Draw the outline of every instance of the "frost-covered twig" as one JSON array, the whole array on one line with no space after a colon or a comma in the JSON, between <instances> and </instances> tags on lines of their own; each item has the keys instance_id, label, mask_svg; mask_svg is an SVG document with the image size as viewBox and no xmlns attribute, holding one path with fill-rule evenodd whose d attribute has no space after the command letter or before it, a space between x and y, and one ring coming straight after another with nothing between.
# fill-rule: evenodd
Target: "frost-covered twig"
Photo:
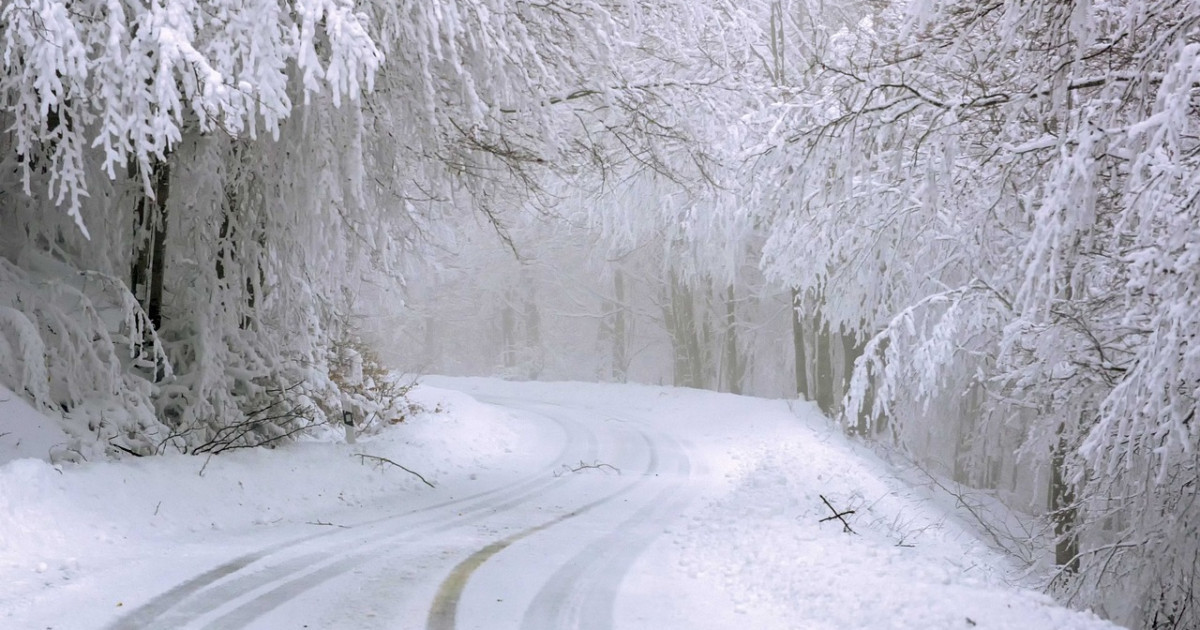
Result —
<instances>
[{"instance_id":1,"label":"frost-covered twig","mask_svg":"<svg viewBox=\"0 0 1200 630\"><path fill-rule=\"evenodd\" d=\"M207 453L218 454L225 451L242 448L250 448L268 445L306 430L327 423L327 421L315 421L303 414L307 409L302 405L296 405L287 411L276 415L264 417L248 417L240 422L220 427L210 439L191 450L191 454L203 454ZM301 417L311 421L302 424L297 423L278 434L254 441L246 441L245 438L276 420L282 420L293 422Z\"/></svg>"},{"instance_id":2,"label":"frost-covered twig","mask_svg":"<svg viewBox=\"0 0 1200 630\"><path fill-rule=\"evenodd\" d=\"M395 462L385 457L378 456L360 453L356 453L352 455L359 457L362 464L368 459L374 460L380 465L385 464L389 464L413 475L420 479L423 483L431 488L436 487L419 473Z\"/></svg>"}]
</instances>

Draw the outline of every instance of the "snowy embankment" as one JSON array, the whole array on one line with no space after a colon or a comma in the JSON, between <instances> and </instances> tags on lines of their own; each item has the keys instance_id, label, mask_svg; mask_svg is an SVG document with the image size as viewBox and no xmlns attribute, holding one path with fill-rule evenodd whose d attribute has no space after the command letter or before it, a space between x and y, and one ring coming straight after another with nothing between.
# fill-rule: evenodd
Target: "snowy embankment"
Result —
<instances>
[{"instance_id":1,"label":"snowy embankment","mask_svg":"<svg viewBox=\"0 0 1200 630\"><path fill-rule=\"evenodd\" d=\"M518 444L523 424L455 392L421 388L414 400L442 413L427 413L352 446L342 443L298 442L280 448L233 451L211 458L168 454L161 457L57 466L35 459L20 459L0 465L0 584L0 628L99 628L119 615L134 594L162 590L237 553L255 549L269 541L306 535L315 529L336 528L345 524L338 517L366 520L391 510L420 506L434 499L420 480L388 464L357 458L356 452L388 458L434 481L476 478L498 468L520 468ZM0 432L15 438L33 417L29 411L8 406L0 417ZM48 430L40 429L37 452L44 453ZM19 451L14 438L2 454Z\"/></svg>"},{"instance_id":2,"label":"snowy embankment","mask_svg":"<svg viewBox=\"0 0 1200 630\"><path fill-rule=\"evenodd\" d=\"M1091 615L1067 610L1040 593L1014 586L1017 569L927 489L909 486L872 455L847 440L809 407L691 390L636 386L514 383L485 379L433 379L415 391L429 412L356 444L301 442L277 449L235 452L210 459L178 456L54 467L42 461L20 458L0 467L0 628L217 627L237 619L238 626L378 628L561 627L575 599L593 626L624 628L945 628L1096 629L1113 627ZM18 436L31 420L4 403L0 432ZM584 453L623 469L619 476L602 467L563 472ZM422 473L436 488L389 464L362 463L356 452L384 457ZM834 519L822 497L847 514L853 535Z\"/></svg>"}]
</instances>

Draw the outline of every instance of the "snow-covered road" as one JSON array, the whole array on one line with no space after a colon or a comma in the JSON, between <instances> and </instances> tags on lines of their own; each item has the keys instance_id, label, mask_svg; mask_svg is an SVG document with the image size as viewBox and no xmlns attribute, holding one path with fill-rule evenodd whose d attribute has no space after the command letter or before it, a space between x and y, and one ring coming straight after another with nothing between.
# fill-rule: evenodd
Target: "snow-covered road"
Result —
<instances>
[{"instance_id":1,"label":"snow-covered road","mask_svg":"<svg viewBox=\"0 0 1200 630\"><path fill-rule=\"evenodd\" d=\"M571 384L519 384L483 379L430 379L441 389L423 388L427 405L445 408L352 445L312 442L272 452L237 453L208 461L179 456L55 470L42 462L19 460L0 467L0 580L13 586L0 595L0 628L381 628L558 630L572 628L1108 628L1108 623L1060 607L1045 596L1008 585L1013 567L925 492L888 475L887 466L848 442L807 406L668 388ZM855 535L828 521L821 495L850 510ZM436 484L432 489L385 461L360 458L358 454L386 458L421 472Z\"/></svg>"},{"instance_id":2,"label":"snow-covered road","mask_svg":"<svg viewBox=\"0 0 1200 630\"><path fill-rule=\"evenodd\" d=\"M122 616L111 628L115 630L170 627L220 628L291 627L295 619L311 619L310 627L415 627L422 617L427 629L611 627L614 599L624 575L640 551L687 502L689 463L686 454L671 437L646 430L636 424L585 410L483 398L533 421L541 443L551 446L525 472L494 487L453 499L449 490L443 501L390 516L358 522L347 518L336 528L245 554L186 581ZM577 473L561 466L572 461Z\"/></svg>"}]
</instances>

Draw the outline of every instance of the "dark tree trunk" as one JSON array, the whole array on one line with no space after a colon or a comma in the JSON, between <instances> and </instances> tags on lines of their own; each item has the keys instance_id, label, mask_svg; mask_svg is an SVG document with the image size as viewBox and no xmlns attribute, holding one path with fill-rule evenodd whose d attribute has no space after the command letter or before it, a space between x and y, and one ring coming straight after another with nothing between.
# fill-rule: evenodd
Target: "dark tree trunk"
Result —
<instances>
[{"instance_id":1,"label":"dark tree trunk","mask_svg":"<svg viewBox=\"0 0 1200 630\"><path fill-rule=\"evenodd\" d=\"M1066 478L1065 472L1067 445L1065 437L1060 436L1064 427L1059 426L1060 437L1052 454L1052 467L1049 494L1049 504L1056 539L1055 554L1055 563L1076 574L1079 570L1078 541L1075 530L1076 511L1074 489Z\"/></svg>"},{"instance_id":2,"label":"dark tree trunk","mask_svg":"<svg viewBox=\"0 0 1200 630\"><path fill-rule=\"evenodd\" d=\"M663 288L663 320L671 343L673 378L673 385L678 386L685 386L690 374L687 361L687 354L682 333L679 328L678 299L674 277L672 276L669 285Z\"/></svg>"},{"instance_id":3,"label":"dark tree trunk","mask_svg":"<svg viewBox=\"0 0 1200 630\"><path fill-rule=\"evenodd\" d=\"M147 307L147 311L149 318L157 331L162 328L162 311L164 278L165 274L166 224L168 219L166 207L166 201L168 193L168 166L163 166L160 172L156 173L158 182L157 191L157 196L159 208L158 219L154 225L151 253L149 292Z\"/></svg>"},{"instance_id":4,"label":"dark tree trunk","mask_svg":"<svg viewBox=\"0 0 1200 630\"><path fill-rule=\"evenodd\" d=\"M244 330L249 329L255 322L254 312L256 307L258 294L266 278L260 261L262 254L266 249L266 235L264 227L260 224L255 230L259 259L252 262L247 259L247 253L237 245L240 237L233 217L235 213L245 212L246 209L240 206L239 197L235 191L226 190L226 207L222 215L222 222L218 234L219 242L215 267L221 293L222 305L241 314L239 321L239 327ZM242 272L244 278L241 282L244 293L244 303L231 305L223 301L233 295L233 288L239 282L231 276Z\"/></svg>"},{"instance_id":5,"label":"dark tree trunk","mask_svg":"<svg viewBox=\"0 0 1200 630\"><path fill-rule=\"evenodd\" d=\"M826 414L832 414L835 404L834 389L833 351L829 326L818 316L814 322L817 329L816 360L816 387L817 403L820 409Z\"/></svg>"},{"instance_id":6,"label":"dark tree trunk","mask_svg":"<svg viewBox=\"0 0 1200 630\"><path fill-rule=\"evenodd\" d=\"M232 259L232 245L230 244L232 228L229 217L231 211L228 207L222 214L222 220L218 235L219 243L215 265L216 276L219 281L224 281L226 278L226 265L231 263Z\"/></svg>"},{"instance_id":7,"label":"dark tree trunk","mask_svg":"<svg viewBox=\"0 0 1200 630\"><path fill-rule=\"evenodd\" d=\"M806 348L806 332L801 309L800 296L797 290L793 289L791 294L792 298L792 324L796 389L796 393L807 400L812 400L812 395L808 383L808 370Z\"/></svg>"},{"instance_id":8,"label":"dark tree trunk","mask_svg":"<svg viewBox=\"0 0 1200 630\"><path fill-rule=\"evenodd\" d=\"M701 331L696 324L694 297L691 290L685 286L672 273L669 283L669 295L664 306L664 315L672 342L674 359L673 363L675 386L701 388L705 386L704 372L705 368L702 354Z\"/></svg>"},{"instance_id":9,"label":"dark tree trunk","mask_svg":"<svg viewBox=\"0 0 1200 630\"><path fill-rule=\"evenodd\" d=\"M154 197L143 191L138 195L134 210L133 242L132 263L130 273L130 289L145 312L155 332L160 331L163 323L163 291L166 266L167 202L169 194L170 165L166 160L156 160L151 166L150 181ZM135 163L130 168L130 176L136 182L141 183L141 171ZM164 367L155 359L155 380L164 376Z\"/></svg>"}]
</instances>

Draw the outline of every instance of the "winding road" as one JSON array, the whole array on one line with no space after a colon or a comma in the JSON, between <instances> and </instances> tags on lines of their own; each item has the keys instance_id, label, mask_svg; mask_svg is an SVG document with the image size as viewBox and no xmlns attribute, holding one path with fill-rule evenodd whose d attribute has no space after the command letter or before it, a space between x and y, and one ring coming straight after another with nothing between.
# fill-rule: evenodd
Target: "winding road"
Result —
<instances>
[{"instance_id":1,"label":"winding road","mask_svg":"<svg viewBox=\"0 0 1200 630\"><path fill-rule=\"evenodd\" d=\"M481 396L479 400L505 409L556 436L561 448L543 461L531 462L523 473L466 496L449 496L449 490L424 506L362 522L347 522L250 552L167 589L110 623L110 630L173 628L221 629L295 627L300 619L310 628L424 628L428 630L515 628L526 630L605 629L614 627L614 611L628 572L643 551L695 498L688 479L699 470L682 441L641 421L579 406Z\"/></svg>"},{"instance_id":2,"label":"winding road","mask_svg":"<svg viewBox=\"0 0 1200 630\"><path fill-rule=\"evenodd\" d=\"M808 405L693 390L628 384L526 383L484 378L428 377L414 399L434 411L350 445L334 440L297 443L280 452L252 450L209 462L186 456L100 463L60 470L38 461L14 462L0 473L0 565L0 630L229 630L245 628L292 630L734 630L1006 629L1011 630L1117 630L1091 613L1067 609L1018 580L1028 575L953 507L964 495L939 493L898 464L881 460ZM356 455L386 456L429 475L433 488L394 468L357 461ZM833 506L852 511L852 535L830 513Z\"/></svg>"}]
</instances>

